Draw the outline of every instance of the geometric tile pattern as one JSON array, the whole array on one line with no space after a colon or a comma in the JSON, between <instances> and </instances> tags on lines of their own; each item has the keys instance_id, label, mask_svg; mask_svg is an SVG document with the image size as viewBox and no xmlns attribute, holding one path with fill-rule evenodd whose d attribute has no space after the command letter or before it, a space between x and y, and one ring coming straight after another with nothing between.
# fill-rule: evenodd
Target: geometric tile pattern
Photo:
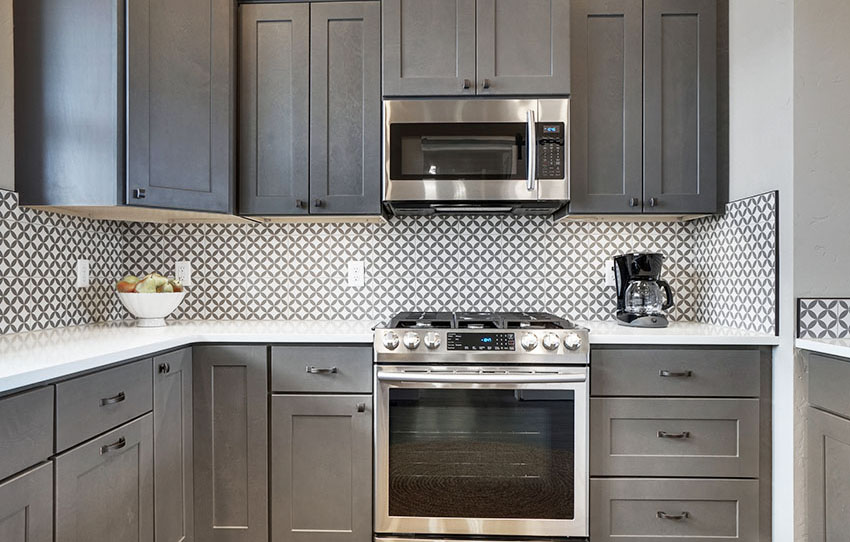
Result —
<instances>
[{"instance_id":1,"label":"geometric tile pattern","mask_svg":"<svg viewBox=\"0 0 850 542\"><path fill-rule=\"evenodd\" d=\"M802 338L850 338L850 298L799 298L797 309L798 320L797 337Z\"/></svg>"}]
</instances>

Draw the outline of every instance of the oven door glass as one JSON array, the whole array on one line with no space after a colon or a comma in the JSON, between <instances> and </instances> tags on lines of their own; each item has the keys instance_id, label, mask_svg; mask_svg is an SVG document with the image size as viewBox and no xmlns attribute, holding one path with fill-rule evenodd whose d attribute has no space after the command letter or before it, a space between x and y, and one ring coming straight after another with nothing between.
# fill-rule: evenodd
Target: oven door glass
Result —
<instances>
[{"instance_id":1,"label":"oven door glass","mask_svg":"<svg viewBox=\"0 0 850 542\"><path fill-rule=\"evenodd\" d=\"M527 178L527 123L395 123L390 126L390 175L392 180L523 180Z\"/></svg>"},{"instance_id":2,"label":"oven door glass","mask_svg":"<svg viewBox=\"0 0 850 542\"><path fill-rule=\"evenodd\" d=\"M434 518L467 518L572 520L575 516L575 394L574 390L407 388L390 388L389 392L388 471L388 504L390 516Z\"/></svg>"}]
</instances>

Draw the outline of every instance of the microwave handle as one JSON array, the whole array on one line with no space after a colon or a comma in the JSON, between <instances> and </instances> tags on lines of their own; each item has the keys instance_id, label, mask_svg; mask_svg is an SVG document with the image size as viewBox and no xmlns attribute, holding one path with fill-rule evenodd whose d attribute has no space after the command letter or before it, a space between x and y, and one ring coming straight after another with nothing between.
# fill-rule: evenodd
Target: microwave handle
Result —
<instances>
[{"instance_id":1,"label":"microwave handle","mask_svg":"<svg viewBox=\"0 0 850 542\"><path fill-rule=\"evenodd\" d=\"M379 381L388 382L433 383L510 384L541 383L579 383L587 381L586 374L520 374L516 375L506 374L501 375L485 374L444 374L422 373L401 373L382 371L378 371L377 377Z\"/></svg>"},{"instance_id":2,"label":"microwave handle","mask_svg":"<svg viewBox=\"0 0 850 542\"><path fill-rule=\"evenodd\" d=\"M535 114L534 110L527 111L528 138L528 147L527 160L528 164L527 179L527 190L531 191L535 190L535 184L537 173L537 140Z\"/></svg>"}]
</instances>

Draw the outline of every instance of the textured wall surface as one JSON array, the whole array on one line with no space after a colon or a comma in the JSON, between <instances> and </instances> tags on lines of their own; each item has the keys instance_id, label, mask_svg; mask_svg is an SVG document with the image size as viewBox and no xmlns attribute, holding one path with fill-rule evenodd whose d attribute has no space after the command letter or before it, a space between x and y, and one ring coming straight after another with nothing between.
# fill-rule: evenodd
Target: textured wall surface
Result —
<instances>
[{"instance_id":1,"label":"textured wall surface","mask_svg":"<svg viewBox=\"0 0 850 542\"><path fill-rule=\"evenodd\" d=\"M10 190L14 188L14 134L13 111L14 78L13 61L13 37L12 0L0 0L0 189L6 189Z\"/></svg>"}]
</instances>

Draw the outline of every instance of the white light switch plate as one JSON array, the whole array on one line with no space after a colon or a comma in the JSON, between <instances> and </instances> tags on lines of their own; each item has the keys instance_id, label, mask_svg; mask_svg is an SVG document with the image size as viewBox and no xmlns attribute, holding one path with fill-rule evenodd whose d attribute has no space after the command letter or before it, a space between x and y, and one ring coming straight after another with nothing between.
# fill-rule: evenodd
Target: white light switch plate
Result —
<instances>
[{"instance_id":1,"label":"white light switch plate","mask_svg":"<svg viewBox=\"0 0 850 542\"><path fill-rule=\"evenodd\" d=\"M616 285L615 268L613 258L605 261L605 287L615 287Z\"/></svg>"},{"instance_id":2,"label":"white light switch plate","mask_svg":"<svg viewBox=\"0 0 850 542\"><path fill-rule=\"evenodd\" d=\"M180 261L175 263L175 279L185 286L192 286L192 267L191 262L187 261Z\"/></svg>"},{"instance_id":3,"label":"white light switch plate","mask_svg":"<svg viewBox=\"0 0 850 542\"><path fill-rule=\"evenodd\" d=\"M365 283L365 269L363 261L352 260L348 262L347 285L350 287L363 287Z\"/></svg>"},{"instance_id":4,"label":"white light switch plate","mask_svg":"<svg viewBox=\"0 0 850 542\"><path fill-rule=\"evenodd\" d=\"M90 262L86 259L81 259L76 261L76 276L75 287L80 288L86 288L90 286Z\"/></svg>"}]
</instances>

